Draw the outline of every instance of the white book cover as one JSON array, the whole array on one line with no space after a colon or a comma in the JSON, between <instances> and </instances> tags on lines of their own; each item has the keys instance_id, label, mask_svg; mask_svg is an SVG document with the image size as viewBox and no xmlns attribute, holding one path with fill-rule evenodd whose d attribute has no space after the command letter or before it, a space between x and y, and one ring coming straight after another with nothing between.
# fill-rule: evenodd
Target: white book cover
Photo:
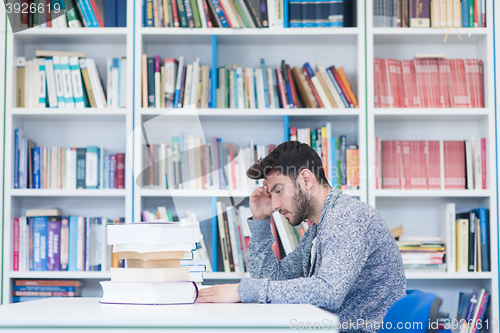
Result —
<instances>
[{"instance_id":1,"label":"white book cover","mask_svg":"<svg viewBox=\"0 0 500 333\"><path fill-rule=\"evenodd\" d=\"M167 150L168 163L167 164L167 183L168 187L166 188L170 189L174 188L174 171L172 153L172 147L168 146L166 150Z\"/></svg>"},{"instance_id":2,"label":"white book cover","mask_svg":"<svg viewBox=\"0 0 500 333\"><path fill-rule=\"evenodd\" d=\"M47 103L46 99L46 76L45 63L45 59L39 59L39 89L38 93L39 99L39 108L45 108Z\"/></svg>"},{"instance_id":3,"label":"white book cover","mask_svg":"<svg viewBox=\"0 0 500 333\"><path fill-rule=\"evenodd\" d=\"M276 12L276 0L267 0L268 20L269 28L275 28L277 27Z\"/></svg>"},{"instance_id":4,"label":"white book cover","mask_svg":"<svg viewBox=\"0 0 500 333\"><path fill-rule=\"evenodd\" d=\"M265 107L264 93L263 82L262 72L260 68L256 69L255 70L256 85L257 93L257 100L258 106L256 106L260 109L264 109Z\"/></svg>"},{"instance_id":5,"label":"white book cover","mask_svg":"<svg viewBox=\"0 0 500 333\"><path fill-rule=\"evenodd\" d=\"M318 78L315 75L311 77L311 80L321 100L321 101L325 107L326 108L332 108L332 106L326 95L325 91L324 91L322 86Z\"/></svg>"},{"instance_id":6,"label":"white book cover","mask_svg":"<svg viewBox=\"0 0 500 333\"><path fill-rule=\"evenodd\" d=\"M32 99L30 106L34 108L38 108L39 99L38 95L39 85L39 81L38 79L39 75L39 71L38 58L34 58L32 64L31 79L30 83L31 81L33 83L31 91Z\"/></svg>"},{"instance_id":7,"label":"white book cover","mask_svg":"<svg viewBox=\"0 0 500 333\"><path fill-rule=\"evenodd\" d=\"M24 65L25 69L24 74L24 107L29 107L31 94L32 81L31 80L32 62L31 60L27 60Z\"/></svg>"},{"instance_id":8,"label":"white book cover","mask_svg":"<svg viewBox=\"0 0 500 333\"><path fill-rule=\"evenodd\" d=\"M76 270L79 271L83 271L84 269L84 264L85 238L85 218L80 216L79 216L77 220L77 231L78 229L77 235L77 239Z\"/></svg>"},{"instance_id":9,"label":"white book cover","mask_svg":"<svg viewBox=\"0 0 500 333\"><path fill-rule=\"evenodd\" d=\"M62 76L63 89L65 102L65 107L70 109L74 109L75 107L73 96L73 91L69 61L69 56L61 56L60 59L61 68Z\"/></svg>"},{"instance_id":10,"label":"white book cover","mask_svg":"<svg viewBox=\"0 0 500 333\"><path fill-rule=\"evenodd\" d=\"M198 9L199 9L200 18L202 26L202 28L206 28L208 27L207 23L206 14L204 9L203 0L197 0Z\"/></svg>"},{"instance_id":11,"label":"white book cover","mask_svg":"<svg viewBox=\"0 0 500 333\"><path fill-rule=\"evenodd\" d=\"M121 58L120 73L120 82L119 86L120 92L120 105L121 109L126 107L127 93L126 89L127 85L127 59L125 58Z\"/></svg>"},{"instance_id":12,"label":"white book cover","mask_svg":"<svg viewBox=\"0 0 500 333\"><path fill-rule=\"evenodd\" d=\"M345 106L336 88L335 87L331 77L321 62L320 61L317 65L318 70L323 78L325 82L328 89L332 95L335 101L335 102L339 108L344 108Z\"/></svg>"},{"instance_id":13,"label":"white book cover","mask_svg":"<svg viewBox=\"0 0 500 333\"><path fill-rule=\"evenodd\" d=\"M271 68L267 68L267 69L268 89L270 102L270 108L279 108L279 105L275 105L275 101L276 101L275 97L274 80L273 69Z\"/></svg>"},{"instance_id":14,"label":"white book cover","mask_svg":"<svg viewBox=\"0 0 500 333\"><path fill-rule=\"evenodd\" d=\"M107 105L112 106L113 104L113 93L112 95L113 89L113 58L109 57L107 59L106 71L107 73Z\"/></svg>"},{"instance_id":15,"label":"white book cover","mask_svg":"<svg viewBox=\"0 0 500 333\"><path fill-rule=\"evenodd\" d=\"M96 102L98 108L106 108L107 104L106 103L106 99L98 72L95 62L92 58L86 58L87 69L91 83L92 88Z\"/></svg>"},{"instance_id":16,"label":"white book cover","mask_svg":"<svg viewBox=\"0 0 500 333\"><path fill-rule=\"evenodd\" d=\"M53 60L49 58L48 57L45 61L46 76L47 82L47 90L48 104L50 108L54 108L58 107L58 101L56 91L56 87L54 71L54 67Z\"/></svg>"},{"instance_id":17,"label":"white book cover","mask_svg":"<svg viewBox=\"0 0 500 333\"><path fill-rule=\"evenodd\" d=\"M456 210L455 203L447 203L442 206L442 210L443 214L441 220L441 234L444 238L446 255L447 272L452 273L456 272Z\"/></svg>"},{"instance_id":18,"label":"white book cover","mask_svg":"<svg viewBox=\"0 0 500 333\"><path fill-rule=\"evenodd\" d=\"M288 223L288 221L283 219L282 220L282 215L278 212L280 211L276 211L272 214L273 220L274 218L275 225L284 249L286 255L288 255L293 251L293 247L290 239L289 238L287 230L284 224L284 223Z\"/></svg>"},{"instance_id":19,"label":"white book cover","mask_svg":"<svg viewBox=\"0 0 500 333\"><path fill-rule=\"evenodd\" d=\"M276 27L279 28L284 28L284 9L283 0L275 0L276 16Z\"/></svg>"},{"instance_id":20,"label":"white book cover","mask_svg":"<svg viewBox=\"0 0 500 333\"><path fill-rule=\"evenodd\" d=\"M192 74L193 70L193 64L188 64L186 70L186 76L185 80L184 93L183 108L186 108L190 107L191 97Z\"/></svg>"},{"instance_id":21,"label":"white book cover","mask_svg":"<svg viewBox=\"0 0 500 333\"><path fill-rule=\"evenodd\" d=\"M83 89L83 84L80 70L78 57L70 57L69 60L71 74L71 78L73 90L73 95L75 103L75 108L85 108L84 94Z\"/></svg>"},{"instance_id":22,"label":"white book cover","mask_svg":"<svg viewBox=\"0 0 500 333\"><path fill-rule=\"evenodd\" d=\"M59 108L65 108L64 88L63 87L62 69L61 67L60 56L54 56L53 58L54 72L56 91L57 99Z\"/></svg>"},{"instance_id":23,"label":"white book cover","mask_svg":"<svg viewBox=\"0 0 500 333\"><path fill-rule=\"evenodd\" d=\"M86 188L96 188L98 184L98 158L97 151L89 151L89 149L87 149L86 156L86 178L85 180L86 184Z\"/></svg>"},{"instance_id":24,"label":"white book cover","mask_svg":"<svg viewBox=\"0 0 500 333\"><path fill-rule=\"evenodd\" d=\"M173 107L173 101L175 94L176 77L177 71L177 64L173 61L165 61L165 79L164 77L165 89L166 107L169 108Z\"/></svg>"},{"instance_id":25,"label":"white book cover","mask_svg":"<svg viewBox=\"0 0 500 333\"><path fill-rule=\"evenodd\" d=\"M182 243L195 243L199 242L202 236L198 222L189 222L185 223L177 222L165 222L139 223L128 223L117 225L109 225L107 231L107 240L110 245L131 243L155 245L178 245Z\"/></svg>"},{"instance_id":26,"label":"white book cover","mask_svg":"<svg viewBox=\"0 0 500 333\"><path fill-rule=\"evenodd\" d=\"M472 146L473 148L472 139L473 138L469 138L465 140L466 162L467 187L465 188L470 189L474 189L474 176L473 159Z\"/></svg>"},{"instance_id":27,"label":"white book cover","mask_svg":"<svg viewBox=\"0 0 500 333\"><path fill-rule=\"evenodd\" d=\"M52 8L52 11L50 12L51 20L51 27L54 28L63 29L68 28L68 24L67 20L66 15L59 15L59 11L53 10L56 8ZM53 2L52 7L56 4L54 3Z\"/></svg>"},{"instance_id":28,"label":"white book cover","mask_svg":"<svg viewBox=\"0 0 500 333\"><path fill-rule=\"evenodd\" d=\"M192 70L192 77L191 82L190 97L189 104L195 107L197 106L198 102L198 92L200 80L200 63L199 58L196 58L195 62L193 63Z\"/></svg>"},{"instance_id":29,"label":"white book cover","mask_svg":"<svg viewBox=\"0 0 500 333\"><path fill-rule=\"evenodd\" d=\"M240 23L239 17L239 13L235 13L234 10L234 6L230 4L229 0L221 0L223 8L225 9L225 12L228 16L233 28L243 28L243 27Z\"/></svg>"},{"instance_id":30,"label":"white book cover","mask_svg":"<svg viewBox=\"0 0 500 333\"><path fill-rule=\"evenodd\" d=\"M19 245L19 271L29 271L28 263L29 257L29 253L28 249L29 249L28 237L29 231L27 227L27 217L19 217L19 230L20 234L19 236L20 240Z\"/></svg>"},{"instance_id":31,"label":"white book cover","mask_svg":"<svg viewBox=\"0 0 500 333\"><path fill-rule=\"evenodd\" d=\"M245 101L244 86L243 88L244 82L243 73L241 67L236 68L236 77L238 100L238 108L240 109L244 109L246 105Z\"/></svg>"},{"instance_id":32,"label":"white book cover","mask_svg":"<svg viewBox=\"0 0 500 333\"><path fill-rule=\"evenodd\" d=\"M481 138L479 137L473 137L472 140L472 151L473 157L474 179L474 188L478 190L482 189L482 172L481 149Z\"/></svg>"},{"instance_id":33,"label":"white book cover","mask_svg":"<svg viewBox=\"0 0 500 333\"><path fill-rule=\"evenodd\" d=\"M252 109L256 108L255 97L254 71L252 68L248 68L245 70L245 74L247 77L249 89L249 107Z\"/></svg>"},{"instance_id":34,"label":"white book cover","mask_svg":"<svg viewBox=\"0 0 500 333\"><path fill-rule=\"evenodd\" d=\"M120 76L119 73L119 65L120 59L118 58L114 58L113 60L112 79L112 83L113 87L112 92L112 103L110 107L117 108L121 107L120 106L119 95L120 90L119 83ZM108 92L109 96L110 92ZM159 88L159 83L158 86Z\"/></svg>"}]
</instances>

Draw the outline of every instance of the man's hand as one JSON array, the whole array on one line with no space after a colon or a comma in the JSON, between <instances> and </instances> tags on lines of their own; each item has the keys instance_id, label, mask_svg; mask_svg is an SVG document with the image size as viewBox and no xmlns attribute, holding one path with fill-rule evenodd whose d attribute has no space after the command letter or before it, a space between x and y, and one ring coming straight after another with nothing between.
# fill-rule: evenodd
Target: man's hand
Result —
<instances>
[{"instance_id":1,"label":"man's hand","mask_svg":"<svg viewBox=\"0 0 500 333\"><path fill-rule=\"evenodd\" d=\"M204 288L199 290L199 295L195 303L236 303L241 302L241 300L237 289L240 284L223 284L221 285L215 285L208 288Z\"/></svg>"},{"instance_id":2,"label":"man's hand","mask_svg":"<svg viewBox=\"0 0 500 333\"><path fill-rule=\"evenodd\" d=\"M269 218L273 213L271 197L270 193L268 192L267 185L265 185L254 190L251 195L249 199L249 204L254 220L264 220Z\"/></svg>"}]
</instances>

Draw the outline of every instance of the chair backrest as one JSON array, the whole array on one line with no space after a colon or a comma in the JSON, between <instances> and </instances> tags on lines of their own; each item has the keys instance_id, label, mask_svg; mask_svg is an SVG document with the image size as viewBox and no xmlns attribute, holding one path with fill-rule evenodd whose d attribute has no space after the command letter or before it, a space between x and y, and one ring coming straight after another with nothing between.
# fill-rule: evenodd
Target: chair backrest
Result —
<instances>
[{"instance_id":1,"label":"chair backrest","mask_svg":"<svg viewBox=\"0 0 500 333\"><path fill-rule=\"evenodd\" d=\"M397 331L400 332L425 333L437 333L437 322L439 311L442 301L435 294L423 292L416 290L407 290L407 296L400 299L393 304L384 318L384 323L378 333L393 332Z\"/></svg>"}]
</instances>

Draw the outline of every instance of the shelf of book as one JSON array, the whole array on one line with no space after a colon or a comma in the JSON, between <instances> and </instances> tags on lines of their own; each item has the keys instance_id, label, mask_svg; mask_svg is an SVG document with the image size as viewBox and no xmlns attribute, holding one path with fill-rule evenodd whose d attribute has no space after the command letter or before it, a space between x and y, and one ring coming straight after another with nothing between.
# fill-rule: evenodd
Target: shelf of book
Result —
<instances>
[{"instance_id":1,"label":"shelf of book","mask_svg":"<svg viewBox=\"0 0 500 333\"><path fill-rule=\"evenodd\" d=\"M462 38L466 38L470 35L488 35L488 28L382 28L378 28L372 28L373 35L377 36L380 35L396 35L415 36L422 35L431 36L435 35L444 36L448 34L450 36L460 34Z\"/></svg>"},{"instance_id":2,"label":"shelf of book","mask_svg":"<svg viewBox=\"0 0 500 333\"><path fill-rule=\"evenodd\" d=\"M51 116L118 116L125 116L131 111L124 108L92 108L87 108L71 109L49 108L12 108L10 112L15 116L38 116L42 117Z\"/></svg>"},{"instance_id":3,"label":"shelf of book","mask_svg":"<svg viewBox=\"0 0 500 333\"><path fill-rule=\"evenodd\" d=\"M7 191L9 191L12 197L125 197L128 192L124 189L75 189L71 190L61 189L11 189Z\"/></svg>"},{"instance_id":4,"label":"shelf of book","mask_svg":"<svg viewBox=\"0 0 500 333\"><path fill-rule=\"evenodd\" d=\"M12 279L76 279L110 279L110 271L99 272L101 271L53 271L8 271L8 277Z\"/></svg>"},{"instance_id":5,"label":"shelf of book","mask_svg":"<svg viewBox=\"0 0 500 333\"><path fill-rule=\"evenodd\" d=\"M23 36L41 36L50 35L61 36L65 35L70 36L93 36L94 38L97 36L108 36L112 35L114 36L121 35L126 36L128 32L126 28L113 28L54 28L46 29L34 28L21 31L16 33L16 35Z\"/></svg>"},{"instance_id":6,"label":"shelf of book","mask_svg":"<svg viewBox=\"0 0 500 333\"><path fill-rule=\"evenodd\" d=\"M482 118L491 114L491 110L488 108L465 109L451 108L374 108L373 114L376 119L393 120L418 119L423 117L434 120L451 119L475 120Z\"/></svg>"},{"instance_id":7,"label":"shelf of book","mask_svg":"<svg viewBox=\"0 0 500 333\"><path fill-rule=\"evenodd\" d=\"M229 109L213 108L204 109L182 108L169 109L159 108L141 108L141 114L154 116L158 115L179 116L226 116L230 117L251 116L260 117L283 116L344 116L355 117L359 116L360 112L359 108L347 109L341 109L337 108L333 109L315 108L285 109Z\"/></svg>"},{"instance_id":8,"label":"shelf of book","mask_svg":"<svg viewBox=\"0 0 500 333\"><path fill-rule=\"evenodd\" d=\"M494 278L494 273L490 272L475 272L459 273L437 272L427 271L429 272L411 271L406 271L405 274L407 279L412 280L432 280L436 279L445 280L452 280L459 279L466 280L470 279L479 280L488 280Z\"/></svg>"},{"instance_id":9,"label":"shelf of book","mask_svg":"<svg viewBox=\"0 0 500 333\"><path fill-rule=\"evenodd\" d=\"M354 27L338 29L326 28L305 29L303 28L264 29L228 29L206 28L189 29L183 28L154 28L140 27L142 36L153 35L196 35L235 36L295 36L299 35L316 36L326 35L324 36L338 35L355 36L359 34L359 28Z\"/></svg>"},{"instance_id":10,"label":"shelf of book","mask_svg":"<svg viewBox=\"0 0 500 333\"><path fill-rule=\"evenodd\" d=\"M464 198L471 197L484 198L488 198L492 195L492 191L488 190L410 190L412 189L405 190L403 189L399 190L383 189L378 190L374 190L374 197L384 197L388 198L392 197L397 198L403 197L407 198L418 197L427 197L431 198L436 197L444 197L442 198L451 197Z\"/></svg>"},{"instance_id":11,"label":"shelf of book","mask_svg":"<svg viewBox=\"0 0 500 333\"><path fill-rule=\"evenodd\" d=\"M230 197L245 198L250 196L251 190L246 191L244 190L184 190L180 189L176 190L158 189L136 189L136 191L140 196L145 197L191 197L202 198L223 197L227 198ZM362 191L358 190L347 190L343 192L351 196L358 197L362 196Z\"/></svg>"}]
</instances>

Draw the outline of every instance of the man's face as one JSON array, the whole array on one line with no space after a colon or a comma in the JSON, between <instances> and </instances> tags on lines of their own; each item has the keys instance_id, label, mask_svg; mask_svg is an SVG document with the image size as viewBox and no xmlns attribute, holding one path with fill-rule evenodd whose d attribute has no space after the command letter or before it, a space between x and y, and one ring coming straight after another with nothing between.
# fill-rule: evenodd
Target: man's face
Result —
<instances>
[{"instance_id":1,"label":"man's face","mask_svg":"<svg viewBox=\"0 0 500 333\"><path fill-rule=\"evenodd\" d=\"M292 226L296 226L306 219L310 218L313 211L311 200L303 191L298 181L295 181L291 178L278 172L273 172L267 176L264 182L267 191L271 194L272 208L279 211L289 222Z\"/></svg>"}]
</instances>

